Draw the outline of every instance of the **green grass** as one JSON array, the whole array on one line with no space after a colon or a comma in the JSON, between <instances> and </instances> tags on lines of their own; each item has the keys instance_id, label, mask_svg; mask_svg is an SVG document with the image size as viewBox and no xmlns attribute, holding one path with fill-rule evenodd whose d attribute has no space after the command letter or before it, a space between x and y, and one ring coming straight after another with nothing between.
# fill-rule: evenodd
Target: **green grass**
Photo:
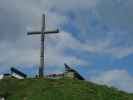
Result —
<instances>
[{"instance_id":1,"label":"green grass","mask_svg":"<svg viewBox=\"0 0 133 100\"><path fill-rule=\"evenodd\" d=\"M78 80L62 79L57 80L47 79L27 79L23 80L11 79L5 79L0 81L0 95L3 96L7 96L7 100L133 100L133 94L129 94L118 90L114 88L110 88L106 86L97 85L90 82L82 81Z\"/></svg>"}]
</instances>

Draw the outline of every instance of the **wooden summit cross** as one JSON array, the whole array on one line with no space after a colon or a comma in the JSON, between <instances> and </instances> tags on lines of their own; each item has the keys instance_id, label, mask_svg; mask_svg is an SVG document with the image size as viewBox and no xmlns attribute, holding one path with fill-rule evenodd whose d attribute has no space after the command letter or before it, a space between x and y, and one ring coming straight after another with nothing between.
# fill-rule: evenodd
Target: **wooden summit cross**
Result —
<instances>
[{"instance_id":1,"label":"wooden summit cross","mask_svg":"<svg viewBox=\"0 0 133 100\"><path fill-rule=\"evenodd\" d=\"M44 30L46 29L45 26L46 26L45 23L45 14L43 14L42 19L42 25L41 32L29 32L26 34L31 35L41 35L41 46L40 59L40 63L39 70L38 75L39 73L39 77L43 77L44 76L44 72L43 74L44 70L44 44L45 34L50 34L59 33L59 32L58 28L57 30L48 31Z\"/></svg>"}]
</instances>

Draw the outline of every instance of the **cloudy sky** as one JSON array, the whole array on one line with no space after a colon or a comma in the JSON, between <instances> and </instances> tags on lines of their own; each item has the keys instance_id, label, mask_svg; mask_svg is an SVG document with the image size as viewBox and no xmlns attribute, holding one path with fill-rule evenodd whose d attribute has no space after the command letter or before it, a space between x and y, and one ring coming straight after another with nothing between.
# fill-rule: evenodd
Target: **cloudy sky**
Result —
<instances>
[{"instance_id":1,"label":"cloudy sky","mask_svg":"<svg viewBox=\"0 0 133 100\"><path fill-rule=\"evenodd\" d=\"M59 73L64 71L64 63L67 63L80 72L87 80L100 84L106 84L109 86L114 86L122 90L129 92L133 92L133 61L132 63L133 55L133 15L132 11L133 7L133 0L0 0L0 73L7 73L12 66L22 70L30 75L34 75L37 73L37 69L39 65L40 43L40 36L27 36L27 31L40 31L41 29L42 14L45 13L46 15L46 26L48 30L59 28L61 33L54 35L47 35L45 45L45 74L54 73Z\"/></svg>"}]
</instances>

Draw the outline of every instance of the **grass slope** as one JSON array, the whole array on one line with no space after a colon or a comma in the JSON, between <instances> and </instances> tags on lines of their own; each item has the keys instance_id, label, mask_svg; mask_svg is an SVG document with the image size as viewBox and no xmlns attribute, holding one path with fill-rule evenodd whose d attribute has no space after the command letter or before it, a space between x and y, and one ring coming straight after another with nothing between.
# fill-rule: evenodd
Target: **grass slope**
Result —
<instances>
[{"instance_id":1,"label":"grass slope","mask_svg":"<svg viewBox=\"0 0 133 100\"><path fill-rule=\"evenodd\" d=\"M133 100L133 94L129 94L121 91L119 91L114 88L109 88L105 86L98 85L88 82L77 80L61 79L57 80L47 79L27 79L23 80L11 79L0 80L0 95L3 96L7 95L7 100Z\"/></svg>"}]
</instances>

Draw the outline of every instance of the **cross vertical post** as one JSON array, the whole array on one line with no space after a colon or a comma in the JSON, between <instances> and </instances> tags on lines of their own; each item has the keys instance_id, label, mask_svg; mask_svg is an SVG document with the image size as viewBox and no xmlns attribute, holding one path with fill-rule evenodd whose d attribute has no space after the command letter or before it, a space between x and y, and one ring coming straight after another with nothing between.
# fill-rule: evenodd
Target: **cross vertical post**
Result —
<instances>
[{"instance_id":1,"label":"cross vertical post","mask_svg":"<svg viewBox=\"0 0 133 100\"><path fill-rule=\"evenodd\" d=\"M42 23L41 36L41 45L40 58L40 62L39 71L38 74L39 72L39 77L43 77L44 65L44 44L45 32L44 34L45 30L45 15L43 13L42 19Z\"/></svg>"},{"instance_id":2,"label":"cross vertical post","mask_svg":"<svg viewBox=\"0 0 133 100\"><path fill-rule=\"evenodd\" d=\"M45 61L44 56L44 47L45 43L44 45L45 38L46 36L44 35L49 34L59 33L59 30L57 29L58 30L46 31L46 26L45 22L46 24L45 18L45 14L43 14L42 19L42 25L41 32L37 31L38 32L29 32L26 34L31 35L41 35L41 43L40 56L40 63L38 73L39 77L43 77L44 75L44 68L45 64L44 59Z\"/></svg>"}]
</instances>

